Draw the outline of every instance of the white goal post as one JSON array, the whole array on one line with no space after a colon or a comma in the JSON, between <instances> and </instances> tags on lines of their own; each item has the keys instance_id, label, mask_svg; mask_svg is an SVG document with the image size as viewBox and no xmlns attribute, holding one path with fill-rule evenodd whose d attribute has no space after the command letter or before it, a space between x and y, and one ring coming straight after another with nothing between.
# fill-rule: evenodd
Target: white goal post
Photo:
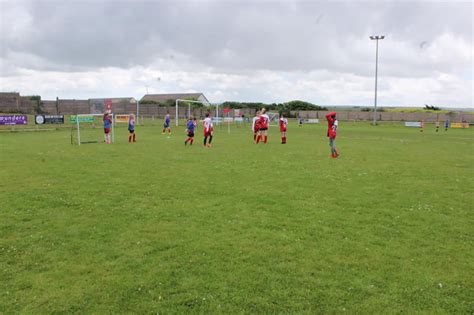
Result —
<instances>
[{"instance_id":1,"label":"white goal post","mask_svg":"<svg viewBox=\"0 0 474 315\"><path fill-rule=\"evenodd\" d=\"M77 137L77 144L81 146L81 140L80 125L81 121L83 123L94 122L94 117L102 117L105 115L103 114L79 114L74 116L76 116ZM115 122L114 115L113 113L109 113L109 117L110 116L112 121L111 128L111 142L114 143L114 137L115 139L114 132L114 128ZM87 118L87 117L91 117L92 119L90 122ZM80 118L83 117L82 119Z\"/></svg>"},{"instance_id":2,"label":"white goal post","mask_svg":"<svg viewBox=\"0 0 474 315\"><path fill-rule=\"evenodd\" d=\"M175 123L177 127L178 125L178 119L179 121L178 112L178 107L180 102L187 103L188 103L188 119L191 115L191 104L189 103L197 103L205 105L207 104L201 101L190 100L182 99L176 99L176 106Z\"/></svg>"}]
</instances>

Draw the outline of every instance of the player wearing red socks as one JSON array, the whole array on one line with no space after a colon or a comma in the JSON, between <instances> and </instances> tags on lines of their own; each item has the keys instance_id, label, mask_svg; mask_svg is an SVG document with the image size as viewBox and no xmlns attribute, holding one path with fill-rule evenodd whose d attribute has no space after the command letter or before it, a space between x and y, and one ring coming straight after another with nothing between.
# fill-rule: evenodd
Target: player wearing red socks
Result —
<instances>
[{"instance_id":1,"label":"player wearing red socks","mask_svg":"<svg viewBox=\"0 0 474 315\"><path fill-rule=\"evenodd\" d=\"M286 144L286 133L287 129L288 121L287 119L283 117L283 114L280 115L279 124L281 135L281 144Z\"/></svg>"},{"instance_id":2,"label":"player wearing red socks","mask_svg":"<svg viewBox=\"0 0 474 315\"><path fill-rule=\"evenodd\" d=\"M260 128L259 121L260 111L257 111L255 117L253 117L252 124L253 137L254 143L256 143L258 135L259 137L260 132Z\"/></svg>"},{"instance_id":3,"label":"player wearing red socks","mask_svg":"<svg viewBox=\"0 0 474 315\"><path fill-rule=\"evenodd\" d=\"M165 131L168 130L168 135L171 135L171 129L170 125L171 119L169 114L166 114L163 126L162 134L165 134Z\"/></svg>"},{"instance_id":4,"label":"player wearing red socks","mask_svg":"<svg viewBox=\"0 0 474 315\"><path fill-rule=\"evenodd\" d=\"M263 137L263 141L266 145L268 138L268 133L269 117L266 113L266 109L264 108L263 108L259 117L260 133L258 137L257 138L257 143L259 143L262 139Z\"/></svg>"},{"instance_id":5,"label":"player wearing red socks","mask_svg":"<svg viewBox=\"0 0 474 315\"><path fill-rule=\"evenodd\" d=\"M185 147L188 143L191 145L193 144L194 132L195 128L195 124L192 118L189 118L187 122L187 130L186 130L188 138L187 138L185 142L184 141Z\"/></svg>"},{"instance_id":6,"label":"player wearing red socks","mask_svg":"<svg viewBox=\"0 0 474 315\"><path fill-rule=\"evenodd\" d=\"M207 147L209 148L213 145L211 145L213 137L213 127L212 118L211 118L209 113L206 113L206 117L203 122L204 139L203 142L204 147ZM207 144L207 140L209 137L209 141Z\"/></svg>"}]
</instances>

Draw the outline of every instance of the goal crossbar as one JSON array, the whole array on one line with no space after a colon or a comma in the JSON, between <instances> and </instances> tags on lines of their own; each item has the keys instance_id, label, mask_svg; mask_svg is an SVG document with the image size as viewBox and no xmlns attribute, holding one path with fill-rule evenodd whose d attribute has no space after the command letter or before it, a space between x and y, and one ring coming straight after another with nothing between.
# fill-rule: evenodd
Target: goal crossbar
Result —
<instances>
[{"instance_id":1,"label":"goal crossbar","mask_svg":"<svg viewBox=\"0 0 474 315\"><path fill-rule=\"evenodd\" d=\"M175 121L176 126L178 126L178 108L179 102L184 102L188 103L188 111L188 119L191 115L191 104L189 104L190 103L197 103L202 104L206 106L207 103L200 101L191 100L181 99L176 99L175 104L176 104L176 108Z\"/></svg>"}]
</instances>

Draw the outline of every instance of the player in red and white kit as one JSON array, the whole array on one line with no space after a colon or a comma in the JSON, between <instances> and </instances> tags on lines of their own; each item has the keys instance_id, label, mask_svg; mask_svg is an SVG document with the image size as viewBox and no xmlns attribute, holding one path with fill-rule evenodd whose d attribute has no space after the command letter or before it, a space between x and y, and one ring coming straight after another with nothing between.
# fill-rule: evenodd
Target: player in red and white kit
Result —
<instances>
[{"instance_id":1,"label":"player in red and white kit","mask_svg":"<svg viewBox=\"0 0 474 315\"><path fill-rule=\"evenodd\" d=\"M254 116L252 122L252 127L254 143L256 143L257 137L260 133L260 128L259 121L260 111L258 111L257 110L255 118Z\"/></svg>"},{"instance_id":2,"label":"player in red and white kit","mask_svg":"<svg viewBox=\"0 0 474 315\"><path fill-rule=\"evenodd\" d=\"M328 122L328 128L327 135L329 139L329 144L331 148L331 156L332 158L336 158L339 156L339 152L336 148L335 141L337 132L338 122L336 118L336 114L335 112L331 112L326 115L326 118Z\"/></svg>"},{"instance_id":3,"label":"player in red and white kit","mask_svg":"<svg viewBox=\"0 0 474 315\"><path fill-rule=\"evenodd\" d=\"M288 121L287 119L283 117L283 114L280 115L279 124L281 135L281 144L286 144L286 133L287 129Z\"/></svg>"},{"instance_id":4,"label":"player in red and white kit","mask_svg":"<svg viewBox=\"0 0 474 315\"><path fill-rule=\"evenodd\" d=\"M210 148L211 146L212 141L213 137L213 127L212 118L211 118L209 113L206 113L206 117L203 122L204 138L203 143L204 147L206 147ZM207 140L209 137L209 141L207 144Z\"/></svg>"},{"instance_id":5,"label":"player in red and white kit","mask_svg":"<svg viewBox=\"0 0 474 315\"><path fill-rule=\"evenodd\" d=\"M268 135L269 117L266 113L266 109L264 108L263 108L259 117L260 133L258 137L257 138L257 143L259 143L263 136L263 140L266 145L268 139Z\"/></svg>"}]
</instances>

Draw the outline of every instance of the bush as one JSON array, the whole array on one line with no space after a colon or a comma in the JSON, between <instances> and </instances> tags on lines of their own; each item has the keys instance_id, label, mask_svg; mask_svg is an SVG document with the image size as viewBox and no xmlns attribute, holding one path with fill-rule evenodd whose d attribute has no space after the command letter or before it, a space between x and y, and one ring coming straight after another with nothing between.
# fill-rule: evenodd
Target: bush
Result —
<instances>
[{"instance_id":1,"label":"bush","mask_svg":"<svg viewBox=\"0 0 474 315\"><path fill-rule=\"evenodd\" d=\"M34 102L34 104L35 104L33 109L34 109L35 114L43 114L45 113L44 108L44 104L41 100L41 96L34 95L36 96L31 96L30 95L29 100Z\"/></svg>"}]
</instances>

